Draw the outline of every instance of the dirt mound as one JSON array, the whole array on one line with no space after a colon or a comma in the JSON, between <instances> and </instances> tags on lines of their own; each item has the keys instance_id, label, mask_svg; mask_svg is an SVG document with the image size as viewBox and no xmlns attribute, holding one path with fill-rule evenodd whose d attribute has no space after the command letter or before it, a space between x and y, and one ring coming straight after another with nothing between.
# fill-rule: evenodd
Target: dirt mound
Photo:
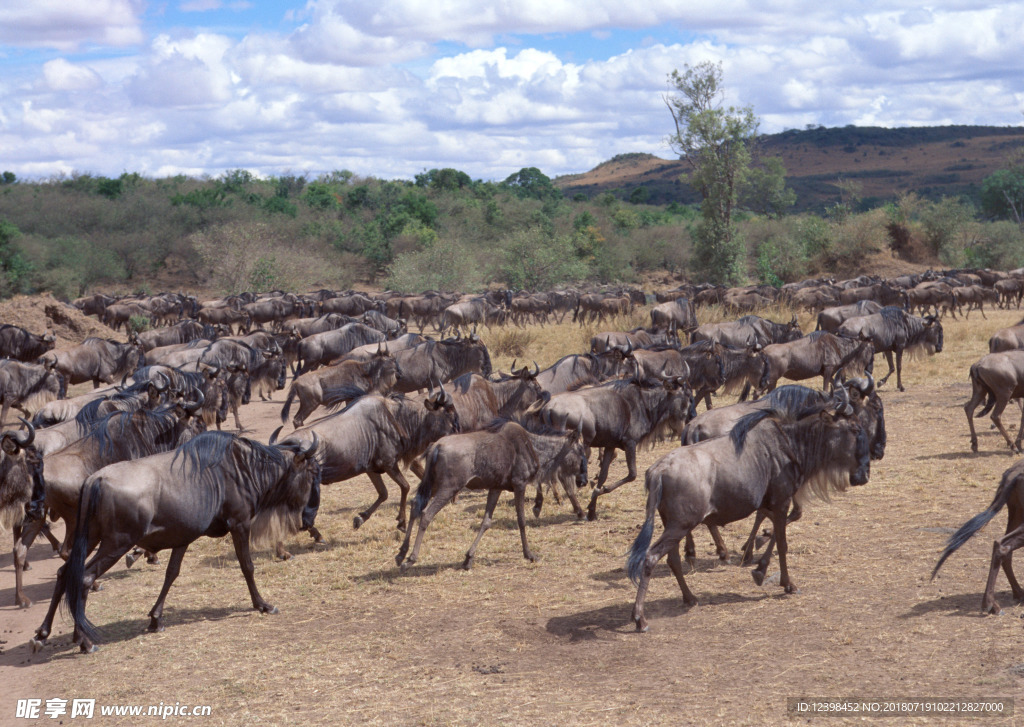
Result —
<instances>
[{"instance_id":1,"label":"dirt mound","mask_svg":"<svg viewBox=\"0 0 1024 727\"><path fill-rule=\"evenodd\" d=\"M56 345L58 349L80 343L89 337L110 338L123 341L125 337L71 306L63 303L48 294L31 296L19 296L0 302L0 322L16 325L38 334L50 329L57 337Z\"/></svg>"}]
</instances>

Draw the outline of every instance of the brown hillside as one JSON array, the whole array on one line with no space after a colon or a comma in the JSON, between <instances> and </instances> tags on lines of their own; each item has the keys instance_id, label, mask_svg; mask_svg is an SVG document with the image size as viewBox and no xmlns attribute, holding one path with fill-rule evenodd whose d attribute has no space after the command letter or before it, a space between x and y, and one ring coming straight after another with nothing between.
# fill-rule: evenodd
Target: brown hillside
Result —
<instances>
[{"instance_id":1,"label":"brown hillside","mask_svg":"<svg viewBox=\"0 0 1024 727\"><path fill-rule=\"evenodd\" d=\"M951 126L904 129L884 129L867 127L823 128L787 132L761 137L759 147L761 155L781 157L788 172L787 181L798 194L797 209L818 211L838 200L837 179L852 180L859 184L865 205L874 206L911 190L929 198L960 195L976 196L983 179L1004 164L1011 151L1024 145L1024 127ZM663 203L674 201L697 202L696 194L679 178L689 170L683 160L665 160L649 154L621 154L583 174L563 176L553 181L569 196L581 192L590 196L618 188L627 195L641 185L648 189L650 202Z\"/></svg>"}]
</instances>

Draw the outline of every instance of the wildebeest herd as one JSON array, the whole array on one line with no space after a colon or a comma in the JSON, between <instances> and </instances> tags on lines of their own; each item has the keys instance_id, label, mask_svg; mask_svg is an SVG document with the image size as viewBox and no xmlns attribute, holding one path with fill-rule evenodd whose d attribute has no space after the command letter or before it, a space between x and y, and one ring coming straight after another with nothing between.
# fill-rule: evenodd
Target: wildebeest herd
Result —
<instances>
[{"instance_id":1,"label":"wildebeest herd","mask_svg":"<svg viewBox=\"0 0 1024 727\"><path fill-rule=\"evenodd\" d=\"M503 490L512 492L524 558L535 559L527 541L525 501L529 486L536 487L533 513L540 515L546 486L564 491L579 519L597 519L597 499L638 478L636 451L656 441L679 438L680 446L646 469L647 515L629 554L627 572L638 588L632 617L638 630L647 629L644 601L653 568L664 555L688 605L696 600L685 582L681 544L692 568L696 525L707 525L722 559L729 554L718 527L756 514L756 523L742 551L745 564L765 540L753 577L760 585L777 550L783 590L796 591L788 563L787 525L800 517L809 499L869 482L871 460L884 456L887 435L880 389L894 372L901 392L904 352L943 350L942 316L1020 304L1024 273L975 270L881 279L811 280L786 286L737 289L689 285L657 294L647 327L594 334L588 352L567 355L543 370L534 362L496 372L478 330L498 326L546 325L552 320L599 326L648 303L650 296L636 289L536 293L496 291L481 295L334 292L245 294L208 302L180 294L115 299L99 294L73 304L116 329L143 316L154 327L123 342L95 338L56 351L54 334L0 326L0 449L0 526L13 532L17 604L30 606L20 583L29 544L43 534L68 562L59 570L50 606L32 644L44 645L62 598L75 622L74 640L84 652L94 648L99 634L85 615L88 592L117 561L170 550L165 581L150 615L150 630L163 630L162 607L189 545L200 537L230 535L255 609L276 612L257 590L249 541L271 544L286 559L285 539L303 530L322 541L315 524L322 487L367 474L378 497L353 519L357 529L389 498L384 474L400 488L397 525L406 535L394 560L402 571L417 560L431 519L463 490L487 490L484 518L463 562L468 570ZM969 370L974 393L965 407L975 451L974 411L982 402L1012 450L1020 451L1021 433L1013 442L999 419L1009 400L1024 398L1024 322L991 338L990 352ZM1011 570L1010 553L1024 541L1024 480L1017 465L1007 472L991 506L954 534L938 565L1006 505L1011 513L1006 537L996 543L983 608L998 612L992 591L998 569L1005 570L1016 598L1024 595ZM265 444L245 437L239 410L255 393L266 400L287 386L280 427ZM804 334L795 317L778 323L752 313L771 303L817 312L817 330ZM739 318L719 323L699 322L705 306L718 306ZM609 484L610 467L619 449L625 454L627 474ZM712 408L713 393L740 393L740 403ZM68 385L92 382L93 391L67 400ZM874 355L883 354L890 370L875 381ZM58 518L66 524L63 544L48 529ZM20 429L7 420L11 406L25 414ZM589 507L580 505L577 489L591 483ZM778 382L820 378L813 388ZM763 519L771 520L768 538L755 537ZM590 450L597 449L593 481L587 475ZM410 506L411 485L403 469L420 480ZM230 413L238 433L219 431ZM654 540L656 512L664 531Z\"/></svg>"}]
</instances>

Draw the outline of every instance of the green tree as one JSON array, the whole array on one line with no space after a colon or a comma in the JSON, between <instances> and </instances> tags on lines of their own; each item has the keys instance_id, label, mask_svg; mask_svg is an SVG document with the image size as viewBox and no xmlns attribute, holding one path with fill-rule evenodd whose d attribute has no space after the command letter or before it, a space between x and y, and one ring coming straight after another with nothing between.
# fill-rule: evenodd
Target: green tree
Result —
<instances>
[{"instance_id":1,"label":"green tree","mask_svg":"<svg viewBox=\"0 0 1024 727\"><path fill-rule=\"evenodd\" d=\"M536 167L528 167L521 170L511 175L502 182L502 186L508 189L521 198L531 198L540 200L561 199L562 195L561 191L553 185L550 178L545 175Z\"/></svg>"},{"instance_id":2,"label":"green tree","mask_svg":"<svg viewBox=\"0 0 1024 727\"><path fill-rule=\"evenodd\" d=\"M696 231L693 261L699 274L712 282L723 283L737 282L743 277L741 267L743 246L734 224L733 215L740 191L747 180L751 158L749 147L757 132L759 122L750 106L740 108L723 105L723 74L721 64L703 62L693 67L686 65L683 73L673 69L668 78L672 92L663 97L675 123L675 133L668 138L669 145L690 165L689 182L702 197L701 220Z\"/></svg>"},{"instance_id":3,"label":"green tree","mask_svg":"<svg viewBox=\"0 0 1024 727\"><path fill-rule=\"evenodd\" d=\"M1024 149L1018 149L1010 158L1005 168L998 170L983 180L981 198L982 211L988 216L1000 219L1009 219L1024 227Z\"/></svg>"},{"instance_id":4,"label":"green tree","mask_svg":"<svg viewBox=\"0 0 1024 727\"><path fill-rule=\"evenodd\" d=\"M769 218L778 219L796 203L796 193L785 184L786 169L780 157L766 157L761 160L761 165L750 168L743 198L749 208Z\"/></svg>"}]
</instances>

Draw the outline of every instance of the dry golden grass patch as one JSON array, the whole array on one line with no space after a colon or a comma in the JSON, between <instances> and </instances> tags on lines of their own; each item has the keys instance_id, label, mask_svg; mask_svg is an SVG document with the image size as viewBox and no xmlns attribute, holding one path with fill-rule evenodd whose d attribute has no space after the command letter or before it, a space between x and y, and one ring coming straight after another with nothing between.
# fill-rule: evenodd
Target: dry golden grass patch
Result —
<instances>
[{"instance_id":1,"label":"dry golden grass patch","mask_svg":"<svg viewBox=\"0 0 1024 727\"><path fill-rule=\"evenodd\" d=\"M937 356L905 361L903 394L892 379L882 390L890 439L884 460L873 464L871 483L825 503L813 503L790 529L791 572L802 593L785 597L777 585L755 586L747 570L718 562L705 529L697 528L698 570L687 578L701 605L686 611L667 565L658 566L648 599L651 633L636 635L628 618L636 591L624 574L625 555L644 517L643 470L675 445L669 441L639 455L641 479L601 499L598 522L577 523L567 504L548 499L540 520L530 519L527 534L538 563L523 561L510 496L504 496L470 573L458 568L481 520L484 498L467 492L443 509L426 534L419 562L403 575L393 563L401 535L394 529L397 493L360 530L352 530L352 516L374 498L367 478L325 487L318 525L329 541L322 549L301 535L288 544L295 558L279 563L266 551L257 555L256 576L262 594L282 612L269 617L254 613L228 541L201 540L191 548L168 600L163 634L141 634L163 578L162 568L138 564L129 572L117 565L89 601L89 615L107 637L101 651L86 657L73 652L67 623L60 620L49 647L21 670L34 695L95 696L105 702L212 704L214 715L203 724L568 724L787 724L786 697L1023 697L1020 608L1011 605L1004 580L997 591L1007 616L983 618L977 614L993 537L1001 533L1002 518L949 559L935 582L929 574L950 531L988 505L1001 472L1014 461L986 420L979 420L980 453L970 454L962 404L968 399L967 368L985 352L989 334L1019 319L1018 311L992 311L988 320L945 321L945 351ZM587 349L591 330L567 323L532 329L527 356L544 367L563 354ZM263 441L276 425L280 403L248 405L242 415ZM724 529L729 547L738 548L749 529L749 520ZM919 717L872 724L928 724L935 720ZM613 466L613 478L625 473L621 456ZM512 359L495 356L494 365L506 370ZM139 724L126 718L103 723Z\"/></svg>"}]
</instances>

